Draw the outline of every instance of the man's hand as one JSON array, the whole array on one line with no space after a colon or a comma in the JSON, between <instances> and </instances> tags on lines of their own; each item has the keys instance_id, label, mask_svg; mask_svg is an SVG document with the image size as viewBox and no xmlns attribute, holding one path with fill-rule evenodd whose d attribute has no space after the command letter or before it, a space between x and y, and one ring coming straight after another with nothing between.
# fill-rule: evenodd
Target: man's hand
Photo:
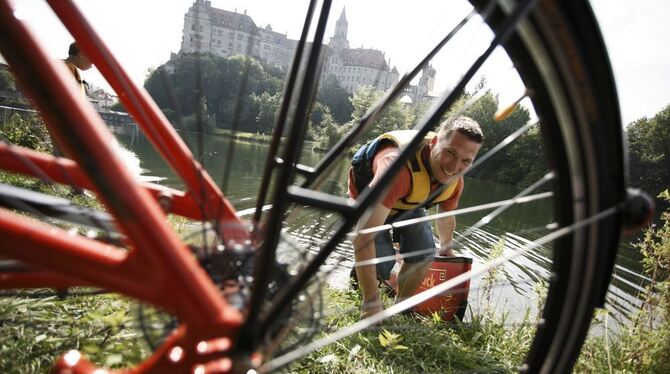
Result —
<instances>
[{"instance_id":1,"label":"man's hand","mask_svg":"<svg viewBox=\"0 0 670 374\"><path fill-rule=\"evenodd\" d=\"M455 256L455 255L450 245L449 245L445 247L444 247L439 250L439 255L442 256L450 257Z\"/></svg>"},{"instance_id":2,"label":"man's hand","mask_svg":"<svg viewBox=\"0 0 670 374\"><path fill-rule=\"evenodd\" d=\"M440 246L439 255L444 256L454 256L452 239L456 224L455 217L451 216L439 219L438 218L436 225L438 230L438 234L440 241ZM438 211L442 212L441 207Z\"/></svg>"},{"instance_id":3,"label":"man's hand","mask_svg":"<svg viewBox=\"0 0 670 374\"><path fill-rule=\"evenodd\" d=\"M380 300L378 287L376 265L371 263L370 265L356 266L356 272L363 299L363 303L361 309L363 318L370 316L384 309ZM359 234L353 242L355 262L359 264L362 262L376 258L375 237L375 233ZM383 224L390 210L381 204L374 208L372 213L367 221L359 221L357 226L356 231L372 227L376 227Z\"/></svg>"}]
</instances>

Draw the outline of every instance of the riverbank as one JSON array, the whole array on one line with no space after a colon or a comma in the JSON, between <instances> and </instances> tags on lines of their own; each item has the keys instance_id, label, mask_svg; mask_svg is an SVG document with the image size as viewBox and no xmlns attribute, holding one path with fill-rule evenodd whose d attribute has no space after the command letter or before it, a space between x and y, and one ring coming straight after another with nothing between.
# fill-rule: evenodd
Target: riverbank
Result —
<instances>
[{"instance_id":1,"label":"riverbank","mask_svg":"<svg viewBox=\"0 0 670 374\"><path fill-rule=\"evenodd\" d=\"M217 128L211 132L211 134L224 137L232 140L250 143L265 144L269 144L272 140L272 135L263 134L259 133L253 133L238 131L233 132L232 130Z\"/></svg>"}]
</instances>

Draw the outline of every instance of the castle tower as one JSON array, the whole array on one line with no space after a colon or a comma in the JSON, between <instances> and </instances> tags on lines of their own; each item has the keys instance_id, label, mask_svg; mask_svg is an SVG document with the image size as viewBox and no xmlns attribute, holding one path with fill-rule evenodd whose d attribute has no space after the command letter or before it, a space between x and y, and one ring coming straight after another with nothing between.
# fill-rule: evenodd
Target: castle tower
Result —
<instances>
[{"instance_id":1,"label":"castle tower","mask_svg":"<svg viewBox=\"0 0 670 374\"><path fill-rule=\"evenodd\" d=\"M419 82L416 88L415 94L414 103L418 103L424 100L425 96L428 96L429 93L433 91L436 71L430 64L422 70L422 74L420 78Z\"/></svg>"},{"instance_id":2,"label":"castle tower","mask_svg":"<svg viewBox=\"0 0 670 374\"><path fill-rule=\"evenodd\" d=\"M346 19L345 9L343 8L340 18L336 22L336 24L334 36L330 39L329 43L329 47L338 50L349 49L349 44L347 38L348 27L348 23Z\"/></svg>"},{"instance_id":3,"label":"castle tower","mask_svg":"<svg viewBox=\"0 0 670 374\"><path fill-rule=\"evenodd\" d=\"M419 85L420 87L424 88L427 93L433 91L436 71L430 64L422 70L422 74L420 78Z\"/></svg>"},{"instance_id":4,"label":"castle tower","mask_svg":"<svg viewBox=\"0 0 670 374\"><path fill-rule=\"evenodd\" d=\"M208 0L196 0L185 15L184 20L184 26L182 36L182 40L180 53L204 52L209 52L210 50L212 22L210 18L211 10L211 2Z\"/></svg>"}]
</instances>

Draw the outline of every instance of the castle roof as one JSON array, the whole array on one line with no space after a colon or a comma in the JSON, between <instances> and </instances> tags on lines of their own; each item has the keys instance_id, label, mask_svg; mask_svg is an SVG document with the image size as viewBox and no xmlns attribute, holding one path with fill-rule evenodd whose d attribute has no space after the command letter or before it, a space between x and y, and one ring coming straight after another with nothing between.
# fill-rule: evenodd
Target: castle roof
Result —
<instances>
[{"instance_id":1,"label":"castle roof","mask_svg":"<svg viewBox=\"0 0 670 374\"><path fill-rule=\"evenodd\" d=\"M216 25L246 32L252 34L256 34L258 28L253 19L244 12L244 14L238 13L216 8L211 8L211 19L213 24Z\"/></svg>"},{"instance_id":2,"label":"castle roof","mask_svg":"<svg viewBox=\"0 0 670 374\"><path fill-rule=\"evenodd\" d=\"M286 36L287 35L272 30L271 26L268 25L264 28L259 30L263 41L269 41L273 42L277 44L290 45Z\"/></svg>"},{"instance_id":3,"label":"castle roof","mask_svg":"<svg viewBox=\"0 0 670 374\"><path fill-rule=\"evenodd\" d=\"M346 49L341 51L341 55L344 65L349 65L374 68L381 70L388 70L388 66L383 53L381 51L372 49L356 48L358 49Z\"/></svg>"}]
</instances>

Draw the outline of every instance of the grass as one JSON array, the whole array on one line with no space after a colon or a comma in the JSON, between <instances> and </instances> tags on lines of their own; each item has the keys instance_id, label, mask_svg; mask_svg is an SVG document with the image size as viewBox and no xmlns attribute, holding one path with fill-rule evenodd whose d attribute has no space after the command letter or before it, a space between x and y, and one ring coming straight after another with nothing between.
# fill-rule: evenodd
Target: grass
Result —
<instances>
[{"instance_id":1,"label":"grass","mask_svg":"<svg viewBox=\"0 0 670 374\"><path fill-rule=\"evenodd\" d=\"M299 373L436 373L459 372L517 372L534 331L533 323L526 323L512 329L506 327L504 318L494 321L490 318L473 317L472 322L466 323L457 322L447 323L429 316L397 315L386 321L381 326L357 334L315 352L290 367L289 371ZM359 293L349 290L330 290L326 297L330 315L325 322L327 331L333 331L357 321L359 317L358 308L351 307L360 303Z\"/></svg>"},{"instance_id":2,"label":"grass","mask_svg":"<svg viewBox=\"0 0 670 374\"><path fill-rule=\"evenodd\" d=\"M294 373L426 373L475 372L498 373L517 372L532 338L534 321L524 320L521 324L507 325L505 316L484 315L468 316L467 323L445 323L432 317L399 315L385 321L383 325L357 334L312 353L285 370ZM0 373L38 373L47 371L55 358L71 349L78 349L96 364L111 367L129 366L148 356L150 351L137 327L131 301L118 295L70 296L62 300L57 297L31 298L27 293L17 297L0 297ZM622 372L639 372L662 373L663 363L653 361L663 356L666 329L657 332L647 331L643 333L625 332L619 337L591 337L585 345L575 371L581 373ZM327 316L324 321L324 335L357 321L360 298L356 291L326 289ZM641 345L649 350L646 359L633 349Z\"/></svg>"},{"instance_id":3,"label":"grass","mask_svg":"<svg viewBox=\"0 0 670 374\"><path fill-rule=\"evenodd\" d=\"M116 295L70 296L61 301L57 296L41 297L33 297L35 292L45 292L45 290L37 290L32 292L24 292L18 297L1 297L0 305L0 373L41 373L50 370L55 359L71 349L78 349L94 362L109 367L121 367L138 362L150 353L148 347L141 337L132 317L131 301Z\"/></svg>"}]
</instances>

